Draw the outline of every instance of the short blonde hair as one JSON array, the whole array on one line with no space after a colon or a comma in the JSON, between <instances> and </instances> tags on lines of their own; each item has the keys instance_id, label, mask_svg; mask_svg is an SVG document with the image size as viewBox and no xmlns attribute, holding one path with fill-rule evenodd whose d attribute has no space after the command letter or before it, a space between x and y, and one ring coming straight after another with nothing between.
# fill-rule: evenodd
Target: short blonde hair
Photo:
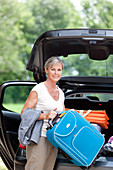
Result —
<instances>
[{"instance_id":1,"label":"short blonde hair","mask_svg":"<svg viewBox=\"0 0 113 170\"><path fill-rule=\"evenodd\" d=\"M48 71L48 68L54 67L52 66L56 64L61 64L62 66L62 70L63 68L63 63L57 56L53 56L49 58L45 63L44 69L45 67Z\"/></svg>"}]
</instances>

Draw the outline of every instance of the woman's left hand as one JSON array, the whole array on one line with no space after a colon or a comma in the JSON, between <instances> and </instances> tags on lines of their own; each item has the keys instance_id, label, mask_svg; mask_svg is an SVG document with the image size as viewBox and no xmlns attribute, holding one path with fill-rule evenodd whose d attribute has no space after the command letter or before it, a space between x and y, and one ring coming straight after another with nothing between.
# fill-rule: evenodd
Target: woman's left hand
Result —
<instances>
[{"instance_id":1,"label":"woman's left hand","mask_svg":"<svg viewBox=\"0 0 113 170\"><path fill-rule=\"evenodd\" d=\"M55 118L57 114L56 110L58 109L56 108L48 112L46 116L47 116L46 119L54 119Z\"/></svg>"},{"instance_id":2,"label":"woman's left hand","mask_svg":"<svg viewBox=\"0 0 113 170\"><path fill-rule=\"evenodd\" d=\"M46 113L41 113L38 119L39 120L48 119L46 120L53 119L56 117L57 113L57 111L56 113L57 108L54 109Z\"/></svg>"}]
</instances>

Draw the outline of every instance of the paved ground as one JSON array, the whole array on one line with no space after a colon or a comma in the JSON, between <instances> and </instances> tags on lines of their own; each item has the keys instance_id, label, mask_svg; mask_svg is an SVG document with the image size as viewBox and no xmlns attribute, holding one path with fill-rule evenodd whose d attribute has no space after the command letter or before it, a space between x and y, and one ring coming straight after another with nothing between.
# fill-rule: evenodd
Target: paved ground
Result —
<instances>
[{"instance_id":1,"label":"paved ground","mask_svg":"<svg viewBox=\"0 0 113 170\"><path fill-rule=\"evenodd\" d=\"M0 170L8 170L5 166L0 157Z\"/></svg>"}]
</instances>

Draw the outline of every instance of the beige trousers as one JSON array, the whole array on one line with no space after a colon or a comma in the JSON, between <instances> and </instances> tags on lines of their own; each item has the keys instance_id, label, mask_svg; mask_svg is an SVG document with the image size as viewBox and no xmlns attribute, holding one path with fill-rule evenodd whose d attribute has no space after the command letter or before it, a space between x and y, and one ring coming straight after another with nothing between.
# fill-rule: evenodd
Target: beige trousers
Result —
<instances>
[{"instance_id":1,"label":"beige trousers","mask_svg":"<svg viewBox=\"0 0 113 170\"><path fill-rule=\"evenodd\" d=\"M46 137L40 137L38 145L34 144L27 145L26 149L26 153L27 163L26 162L25 170L53 170L57 155L57 151L59 151L51 144L50 144Z\"/></svg>"}]
</instances>

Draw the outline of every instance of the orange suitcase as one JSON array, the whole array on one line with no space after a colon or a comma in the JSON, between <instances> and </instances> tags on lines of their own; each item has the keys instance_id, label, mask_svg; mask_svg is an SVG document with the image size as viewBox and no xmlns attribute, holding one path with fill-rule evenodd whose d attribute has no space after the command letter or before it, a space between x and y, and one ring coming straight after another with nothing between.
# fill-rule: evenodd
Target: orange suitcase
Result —
<instances>
[{"instance_id":1,"label":"orange suitcase","mask_svg":"<svg viewBox=\"0 0 113 170\"><path fill-rule=\"evenodd\" d=\"M103 128L104 129L108 129L108 127L109 121L108 123L109 117L107 115L105 110L76 110L78 113L82 115L85 119L91 123L93 123L97 124ZM67 107L66 110L69 110Z\"/></svg>"},{"instance_id":2,"label":"orange suitcase","mask_svg":"<svg viewBox=\"0 0 113 170\"><path fill-rule=\"evenodd\" d=\"M100 125L102 128L107 129L108 129L108 127L109 121L108 123L109 118L106 113L105 110L91 110L85 111L77 110L78 113L82 114L85 119L90 122L93 123Z\"/></svg>"}]
</instances>

